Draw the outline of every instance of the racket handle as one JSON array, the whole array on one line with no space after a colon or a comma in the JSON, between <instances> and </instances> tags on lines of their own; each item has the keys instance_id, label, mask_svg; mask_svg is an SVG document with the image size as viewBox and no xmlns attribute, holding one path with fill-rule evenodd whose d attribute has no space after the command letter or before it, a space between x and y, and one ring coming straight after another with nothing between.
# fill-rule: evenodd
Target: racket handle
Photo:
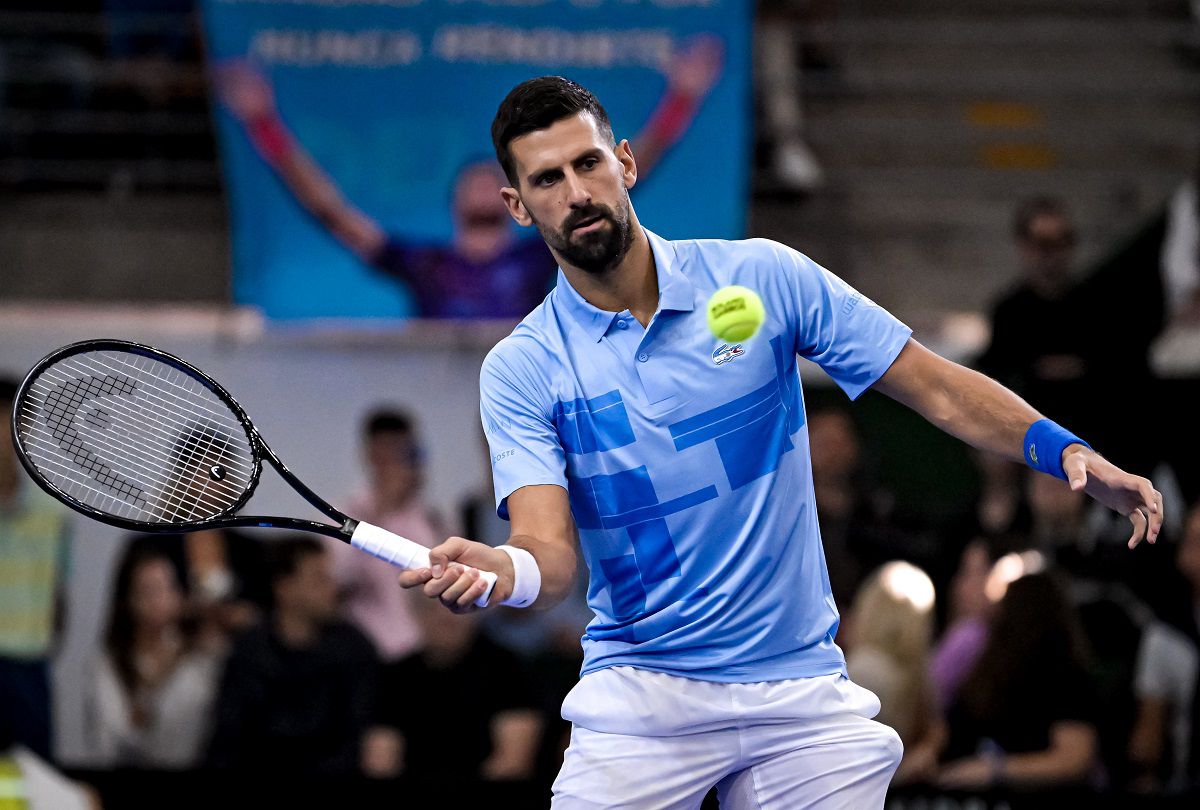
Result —
<instances>
[{"instance_id":1,"label":"racket handle","mask_svg":"<svg viewBox=\"0 0 1200 810\"><path fill-rule=\"evenodd\" d=\"M376 526L365 522L359 522L350 539L351 545L391 564L406 569L418 569L430 566L429 550L420 544ZM487 581L487 589L474 603L481 607L486 606L498 576L494 572L480 571L481 576Z\"/></svg>"}]
</instances>

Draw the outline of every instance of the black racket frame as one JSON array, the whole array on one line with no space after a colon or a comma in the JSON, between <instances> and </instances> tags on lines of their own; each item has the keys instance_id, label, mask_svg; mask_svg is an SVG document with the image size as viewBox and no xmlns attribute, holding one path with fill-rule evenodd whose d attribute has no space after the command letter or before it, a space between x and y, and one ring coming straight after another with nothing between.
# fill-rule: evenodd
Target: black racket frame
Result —
<instances>
[{"instance_id":1,"label":"black racket frame","mask_svg":"<svg viewBox=\"0 0 1200 810\"><path fill-rule=\"evenodd\" d=\"M21 383L14 398L11 420L12 438L18 459L32 479L46 492L87 517L123 529L155 533L176 533L203 530L245 527L278 529L311 532L348 542L359 522L334 508L297 478L267 444L236 400L217 382L195 366L176 356L146 344L112 338L84 340L62 347L45 356L30 370ZM229 407L245 432L252 453L253 465L251 480L238 500L229 507L211 518L177 523L155 523L117 517L88 506L46 480L29 457L20 439L18 419L30 385L49 367L66 358L87 352L107 350L136 354L164 363L198 381ZM235 515L251 497L259 482L264 457L288 484L312 506L340 525L333 525L297 518L260 515Z\"/></svg>"}]
</instances>

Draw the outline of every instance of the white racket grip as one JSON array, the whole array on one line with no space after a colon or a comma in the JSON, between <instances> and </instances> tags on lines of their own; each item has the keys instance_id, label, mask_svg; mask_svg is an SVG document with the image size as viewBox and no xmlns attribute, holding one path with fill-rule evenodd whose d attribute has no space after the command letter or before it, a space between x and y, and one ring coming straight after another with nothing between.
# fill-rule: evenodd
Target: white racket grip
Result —
<instances>
[{"instance_id":1,"label":"white racket grip","mask_svg":"<svg viewBox=\"0 0 1200 810\"><path fill-rule=\"evenodd\" d=\"M429 550L420 544L376 526L360 521L351 536L351 545L391 564L404 569L416 569L430 566ZM487 582L487 589L474 603L481 607L486 606L498 577L494 572L481 571L481 575Z\"/></svg>"}]
</instances>

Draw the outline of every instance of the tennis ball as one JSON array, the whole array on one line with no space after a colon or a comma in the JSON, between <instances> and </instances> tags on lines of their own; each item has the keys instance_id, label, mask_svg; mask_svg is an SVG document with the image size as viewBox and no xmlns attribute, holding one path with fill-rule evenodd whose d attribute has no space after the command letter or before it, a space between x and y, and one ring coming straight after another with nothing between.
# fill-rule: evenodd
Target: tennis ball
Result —
<instances>
[{"instance_id":1,"label":"tennis ball","mask_svg":"<svg viewBox=\"0 0 1200 810\"><path fill-rule=\"evenodd\" d=\"M720 340L733 343L747 340L758 331L765 319L765 310L760 297L752 290L743 286L731 285L717 290L710 298L707 305L707 323L714 336Z\"/></svg>"}]
</instances>

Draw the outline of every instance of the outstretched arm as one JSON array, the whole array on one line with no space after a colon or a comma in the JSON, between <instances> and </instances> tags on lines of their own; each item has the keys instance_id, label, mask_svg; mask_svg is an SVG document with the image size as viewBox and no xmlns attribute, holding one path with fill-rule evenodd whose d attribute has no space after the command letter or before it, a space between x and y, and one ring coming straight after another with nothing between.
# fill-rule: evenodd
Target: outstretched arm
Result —
<instances>
[{"instance_id":1,"label":"outstretched arm","mask_svg":"<svg viewBox=\"0 0 1200 810\"><path fill-rule=\"evenodd\" d=\"M263 158L275 171L300 204L322 224L335 238L365 261L372 262L386 244L386 235L379 224L343 198L338 188L297 142L278 115L271 87L263 75L246 63L238 61L216 67L214 79L218 96L227 109L242 123L247 135Z\"/></svg>"},{"instance_id":2,"label":"outstretched arm","mask_svg":"<svg viewBox=\"0 0 1200 810\"><path fill-rule=\"evenodd\" d=\"M723 66L723 45L716 36L702 35L693 39L688 46L673 55L666 69L667 89L655 110L640 132L631 139L631 146L637 161L640 176L644 178L688 129L699 107L718 78Z\"/></svg>"},{"instance_id":3,"label":"outstretched arm","mask_svg":"<svg viewBox=\"0 0 1200 810\"><path fill-rule=\"evenodd\" d=\"M1025 461L1025 439L1031 425L1044 417L1011 391L988 377L941 357L910 338L889 369L876 383L875 388L919 413L936 426L979 449L996 453L1014 461ZM1128 545L1134 548L1143 538L1154 543L1163 523L1162 496L1146 478L1125 472L1085 445L1071 443L1061 452L1062 471L1073 490L1081 490L1109 508L1129 517L1134 527Z\"/></svg>"}]
</instances>

